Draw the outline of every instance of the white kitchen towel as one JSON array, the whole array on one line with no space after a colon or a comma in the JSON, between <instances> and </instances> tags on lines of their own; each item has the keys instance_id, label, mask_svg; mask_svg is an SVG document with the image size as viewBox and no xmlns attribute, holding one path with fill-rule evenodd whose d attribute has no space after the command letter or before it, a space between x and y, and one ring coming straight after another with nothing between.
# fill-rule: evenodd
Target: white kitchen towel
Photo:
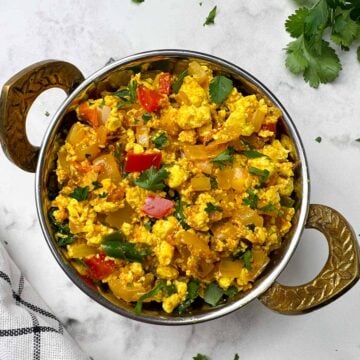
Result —
<instances>
[{"instance_id":1,"label":"white kitchen towel","mask_svg":"<svg viewBox=\"0 0 360 360\"><path fill-rule=\"evenodd\" d=\"M10 257L2 244L0 242L0 360L89 360L89 357L86 356L68 334L61 323L51 311L47 307L43 301L39 296L32 288Z\"/></svg>"}]
</instances>

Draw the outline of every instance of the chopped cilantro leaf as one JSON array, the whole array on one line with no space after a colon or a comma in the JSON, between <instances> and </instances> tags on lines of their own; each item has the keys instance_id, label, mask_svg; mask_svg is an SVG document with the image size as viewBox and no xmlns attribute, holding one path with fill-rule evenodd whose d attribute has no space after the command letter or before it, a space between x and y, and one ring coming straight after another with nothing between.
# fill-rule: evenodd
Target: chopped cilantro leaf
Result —
<instances>
[{"instance_id":1,"label":"chopped cilantro leaf","mask_svg":"<svg viewBox=\"0 0 360 360\"><path fill-rule=\"evenodd\" d=\"M119 231L114 232L104 236L102 242L101 247L107 255L115 258L127 260L131 262L142 262L145 258L150 252L149 247L145 244L130 243L126 239L125 235Z\"/></svg>"},{"instance_id":2,"label":"chopped cilantro leaf","mask_svg":"<svg viewBox=\"0 0 360 360\"><path fill-rule=\"evenodd\" d=\"M239 360L240 358L238 354L237 353L234 355L234 359L232 360Z\"/></svg>"},{"instance_id":3,"label":"chopped cilantro leaf","mask_svg":"<svg viewBox=\"0 0 360 360\"><path fill-rule=\"evenodd\" d=\"M319 135L318 137L315 138L315 141L319 143L321 143L322 139Z\"/></svg>"},{"instance_id":4,"label":"chopped cilantro leaf","mask_svg":"<svg viewBox=\"0 0 360 360\"><path fill-rule=\"evenodd\" d=\"M172 85L172 93L177 94L180 89L182 84L185 77L189 74L188 69L186 69L180 74L179 75L177 79Z\"/></svg>"},{"instance_id":5,"label":"chopped cilantro leaf","mask_svg":"<svg viewBox=\"0 0 360 360\"><path fill-rule=\"evenodd\" d=\"M268 204L258 209L261 210L263 212L268 212L272 213L273 212L277 212L279 211L277 207L271 203L268 203Z\"/></svg>"},{"instance_id":6,"label":"chopped cilantro leaf","mask_svg":"<svg viewBox=\"0 0 360 360\"><path fill-rule=\"evenodd\" d=\"M206 206L205 210L208 214L209 213L213 212L218 211L222 212L224 210L219 206L217 206L209 202L209 203L206 204Z\"/></svg>"},{"instance_id":7,"label":"chopped cilantro leaf","mask_svg":"<svg viewBox=\"0 0 360 360\"><path fill-rule=\"evenodd\" d=\"M85 187L79 187L75 188L73 192L70 195L69 193L69 197L76 199L78 201L83 201L87 199L88 197L89 191L89 187L87 186Z\"/></svg>"},{"instance_id":8,"label":"chopped cilantro leaf","mask_svg":"<svg viewBox=\"0 0 360 360\"><path fill-rule=\"evenodd\" d=\"M48 218L52 228L53 228L54 232L54 236L57 243L60 247L63 247L74 242L75 239L73 234L71 233L68 222L58 222L56 219L53 212L58 210L58 208L53 207L49 209L48 214Z\"/></svg>"},{"instance_id":9,"label":"chopped cilantro leaf","mask_svg":"<svg viewBox=\"0 0 360 360\"><path fill-rule=\"evenodd\" d=\"M249 271L252 271L251 262L253 258L252 251L249 249L244 251L244 250L237 251L232 255L232 259L235 260L242 260L243 263L245 268Z\"/></svg>"},{"instance_id":10,"label":"chopped cilantro leaf","mask_svg":"<svg viewBox=\"0 0 360 360\"><path fill-rule=\"evenodd\" d=\"M266 183L270 174L270 172L266 169L259 169L255 167L250 167L248 170L249 173L253 175L258 176L261 182L262 183Z\"/></svg>"},{"instance_id":11,"label":"chopped cilantro leaf","mask_svg":"<svg viewBox=\"0 0 360 360\"><path fill-rule=\"evenodd\" d=\"M357 142L360 142L360 138L358 138L354 140Z\"/></svg>"},{"instance_id":12,"label":"chopped cilantro leaf","mask_svg":"<svg viewBox=\"0 0 360 360\"><path fill-rule=\"evenodd\" d=\"M259 199L257 195L256 195L252 189L249 189L248 191L247 189L248 197L243 199L242 204L245 205L250 206L250 208L255 209L257 208L257 204Z\"/></svg>"},{"instance_id":13,"label":"chopped cilantro leaf","mask_svg":"<svg viewBox=\"0 0 360 360\"><path fill-rule=\"evenodd\" d=\"M108 194L107 192L104 192L98 195L100 199L101 198L105 198L109 195Z\"/></svg>"},{"instance_id":14,"label":"chopped cilantro leaf","mask_svg":"<svg viewBox=\"0 0 360 360\"><path fill-rule=\"evenodd\" d=\"M142 115L142 119L144 123L145 124L152 119L152 115L150 113L146 112Z\"/></svg>"},{"instance_id":15,"label":"chopped cilantro leaf","mask_svg":"<svg viewBox=\"0 0 360 360\"><path fill-rule=\"evenodd\" d=\"M224 76L216 76L211 80L209 88L210 97L213 102L217 104L221 104L228 97L231 92L233 88L233 84L232 80Z\"/></svg>"},{"instance_id":16,"label":"chopped cilantro leaf","mask_svg":"<svg viewBox=\"0 0 360 360\"><path fill-rule=\"evenodd\" d=\"M256 158L262 157L266 157L268 156L264 154L254 150L244 150L243 153L246 157L251 159Z\"/></svg>"},{"instance_id":17,"label":"chopped cilantro leaf","mask_svg":"<svg viewBox=\"0 0 360 360\"><path fill-rule=\"evenodd\" d=\"M208 304L212 306L216 306L224 295L224 290L219 287L217 283L213 282L207 286L204 296L204 301Z\"/></svg>"},{"instance_id":18,"label":"chopped cilantro leaf","mask_svg":"<svg viewBox=\"0 0 360 360\"><path fill-rule=\"evenodd\" d=\"M216 23L215 22L214 20L215 20L217 10L217 6L214 6L214 7L209 13L203 25L204 26L212 24Z\"/></svg>"},{"instance_id":19,"label":"chopped cilantro leaf","mask_svg":"<svg viewBox=\"0 0 360 360\"><path fill-rule=\"evenodd\" d=\"M157 190L163 190L165 186L164 182L162 181L164 180L168 177L169 173L164 167L162 167L158 170L153 166L151 166L150 169L143 171L140 175L134 182L136 185L140 187L145 189L154 191Z\"/></svg>"},{"instance_id":20,"label":"chopped cilantro leaf","mask_svg":"<svg viewBox=\"0 0 360 360\"><path fill-rule=\"evenodd\" d=\"M168 141L168 139L166 133L163 132L152 140L153 143L155 147L159 149L163 148Z\"/></svg>"},{"instance_id":21,"label":"chopped cilantro leaf","mask_svg":"<svg viewBox=\"0 0 360 360\"><path fill-rule=\"evenodd\" d=\"M50 115L50 114L47 110L45 113L45 116L49 117Z\"/></svg>"},{"instance_id":22,"label":"chopped cilantro leaf","mask_svg":"<svg viewBox=\"0 0 360 360\"><path fill-rule=\"evenodd\" d=\"M175 217L179 222L184 229L187 230L191 227L186 223L186 221L185 216L183 212L183 203L180 199L175 201Z\"/></svg>"},{"instance_id":23,"label":"chopped cilantro leaf","mask_svg":"<svg viewBox=\"0 0 360 360\"><path fill-rule=\"evenodd\" d=\"M221 153L211 160L213 163L221 168L226 165L232 164L233 160L234 162L234 157L233 155L235 151L233 147L229 146L226 150Z\"/></svg>"},{"instance_id":24,"label":"chopped cilantro leaf","mask_svg":"<svg viewBox=\"0 0 360 360\"><path fill-rule=\"evenodd\" d=\"M94 186L93 190L95 190L103 187L103 185L98 181L93 181L92 184Z\"/></svg>"},{"instance_id":25,"label":"chopped cilantro leaf","mask_svg":"<svg viewBox=\"0 0 360 360\"><path fill-rule=\"evenodd\" d=\"M133 3L135 3L139 4L145 1L143 0L132 0Z\"/></svg>"},{"instance_id":26,"label":"chopped cilantro leaf","mask_svg":"<svg viewBox=\"0 0 360 360\"><path fill-rule=\"evenodd\" d=\"M177 309L178 313L181 315L183 314L185 310L189 308L194 301L199 295L199 281L195 279L192 279L188 282L187 287L187 296L184 302L179 305Z\"/></svg>"},{"instance_id":27,"label":"chopped cilantro leaf","mask_svg":"<svg viewBox=\"0 0 360 360\"><path fill-rule=\"evenodd\" d=\"M255 229L255 225L253 224L247 224L246 226L249 230L254 231Z\"/></svg>"},{"instance_id":28,"label":"chopped cilantro leaf","mask_svg":"<svg viewBox=\"0 0 360 360\"><path fill-rule=\"evenodd\" d=\"M134 310L135 314L139 315L141 313L144 300L155 297L156 295L166 287L166 283L164 280L160 280L155 286L153 289L141 296L137 302L135 307Z\"/></svg>"}]
</instances>

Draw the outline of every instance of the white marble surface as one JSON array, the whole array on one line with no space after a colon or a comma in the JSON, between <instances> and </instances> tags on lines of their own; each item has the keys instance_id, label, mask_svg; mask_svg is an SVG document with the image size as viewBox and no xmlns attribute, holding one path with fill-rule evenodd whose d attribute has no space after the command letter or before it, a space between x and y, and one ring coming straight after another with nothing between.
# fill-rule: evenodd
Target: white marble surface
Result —
<instances>
[{"instance_id":1,"label":"white marble surface","mask_svg":"<svg viewBox=\"0 0 360 360\"><path fill-rule=\"evenodd\" d=\"M353 51L342 54L343 70L338 80L317 90L312 89L299 78L291 75L284 67L284 48L289 39L284 30L283 22L295 7L290 0L245 1L233 0L220 1L204 0L201 7L198 0L146 0L142 5L135 5L130 0L104 1L71 1L14 0L0 2L0 85L17 71L37 61L52 58L70 61L80 68L86 76L98 69L111 57L120 57L146 50L161 48L183 48L207 52L231 61L252 73L272 89L288 110L300 131L309 160L312 183L311 202L327 204L341 211L359 232L360 185L359 144L353 140L360 137L360 68ZM194 326L178 327L162 327L134 322L108 311L92 301L70 282L49 251L40 229L35 210L34 191L34 175L19 170L0 151L0 236L10 254L39 293L65 324L84 350L96 360L125 359L179 359L187 360L199 352L209 355L212 360L233 359L234 353L239 353L241 360L286 359L360 359L360 286L356 286L337 301L313 313L294 317L275 314L256 301L221 319ZM309 280L322 267L327 255L327 245L315 231L305 231L301 244L291 262L281 277L284 282L294 284ZM38 145L51 118L44 115L47 110L52 115L64 97L61 91L53 90L39 98L31 111L28 126L31 140ZM215 26L203 27L205 16L216 3L219 9ZM319 144L314 140L318 135L324 140Z\"/></svg>"}]
</instances>

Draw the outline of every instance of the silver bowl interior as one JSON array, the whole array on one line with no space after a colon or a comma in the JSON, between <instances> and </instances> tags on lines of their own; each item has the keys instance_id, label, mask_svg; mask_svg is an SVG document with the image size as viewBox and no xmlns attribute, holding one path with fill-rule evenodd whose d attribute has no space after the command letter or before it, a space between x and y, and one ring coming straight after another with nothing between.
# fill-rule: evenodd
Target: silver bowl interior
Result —
<instances>
[{"instance_id":1,"label":"silver bowl interior","mask_svg":"<svg viewBox=\"0 0 360 360\"><path fill-rule=\"evenodd\" d=\"M39 219L45 237L50 248L58 263L73 282L83 291L93 299L111 310L126 317L145 322L157 324L174 325L191 324L210 320L224 315L240 308L260 295L270 287L287 264L297 245L306 219L309 202L309 178L307 162L300 137L290 117L278 99L261 83L246 71L228 62L210 55L184 50L159 50L138 54L116 61L99 70L83 82L62 104L54 116L44 138L40 153L36 176L36 200ZM87 285L71 265L64 252L56 243L48 220L47 211L49 204L49 192L56 191L56 178L54 172L57 151L64 140L66 131L76 119L72 106L80 100L86 98L93 98L100 95L102 91L116 91L122 84L126 86L134 68L139 69L150 76L160 71L167 71L178 74L186 68L189 62L195 60L211 68L216 75L221 74L232 78L236 87L244 94L257 94L266 98L282 111L282 117L279 125L282 133L289 135L293 142L295 150L293 157L297 165L295 172L295 183L296 213L291 231L287 235L281 248L274 252L270 262L250 291L239 294L224 304L214 307L210 307L205 304L194 309L191 314L180 316L166 313L158 306L144 306L143 312L139 315L134 314L132 305L118 299L105 289L100 287L95 289Z\"/></svg>"}]
</instances>

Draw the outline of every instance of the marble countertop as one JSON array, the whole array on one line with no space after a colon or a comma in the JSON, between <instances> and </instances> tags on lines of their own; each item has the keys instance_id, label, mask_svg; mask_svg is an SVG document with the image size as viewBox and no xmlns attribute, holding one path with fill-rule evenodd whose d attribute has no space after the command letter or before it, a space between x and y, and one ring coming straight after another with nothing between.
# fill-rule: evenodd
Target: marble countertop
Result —
<instances>
[{"instance_id":1,"label":"marble countertop","mask_svg":"<svg viewBox=\"0 0 360 360\"><path fill-rule=\"evenodd\" d=\"M283 25L286 18L294 9L294 2L273 0L244 2L236 0L218 1L178 0L147 0L138 6L129 0L105 1L78 1L64 0L60 2L14 0L0 3L0 41L2 48L0 55L0 85L25 66L49 58L69 61L81 69L86 76L101 68L110 57L118 58L141 51L164 48L178 48L202 51L221 57L238 65L255 75L275 93L291 115L301 135L309 162L311 177L311 202L329 205L343 213L358 234L360 230L359 218L360 198L360 167L357 158L360 154L360 143L355 141L360 135L360 67L354 52L342 53L343 71L335 83L313 89L285 69L283 49L289 40ZM199 325L179 327L164 327L138 323L114 314L91 300L69 281L56 262L46 244L37 219L34 196L34 174L22 172L0 152L0 238L15 261L35 288L56 314L67 326L69 331L84 350L96 360L127 359L163 360L168 359L188 360L198 353L207 354L212 360L233 359L235 353L239 354L241 360L359 359L360 287L356 286L335 302L317 311L302 316L285 316L273 313L256 300L239 310L223 318ZM327 256L327 246L321 235L312 230L306 230L298 248L290 263L280 278L285 284L298 284L309 280L322 268ZM39 144L52 115L65 96L61 90L53 89L39 97L30 112L27 127L30 139L35 144ZM211 8L217 4L218 12L214 26L202 27L203 22ZM322 143L314 141L317 136L322 136Z\"/></svg>"}]
</instances>

